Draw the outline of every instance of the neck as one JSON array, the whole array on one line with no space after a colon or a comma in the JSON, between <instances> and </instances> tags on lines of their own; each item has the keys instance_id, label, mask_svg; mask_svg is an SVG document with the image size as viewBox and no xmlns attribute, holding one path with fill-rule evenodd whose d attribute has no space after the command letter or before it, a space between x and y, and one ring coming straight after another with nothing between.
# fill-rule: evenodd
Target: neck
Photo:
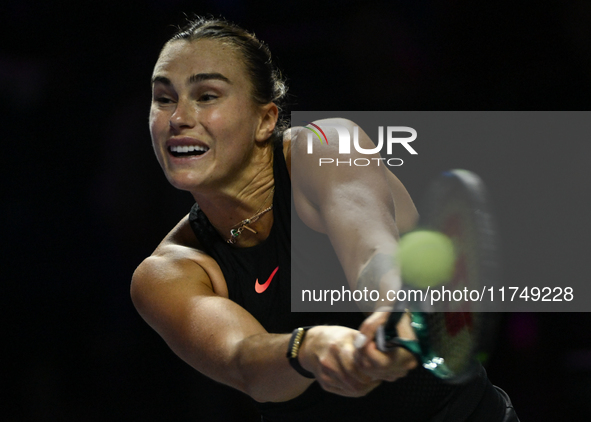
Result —
<instances>
[{"instance_id":1,"label":"neck","mask_svg":"<svg viewBox=\"0 0 591 422\"><path fill-rule=\"evenodd\" d=\"M272 205L274 184L273 169L273 160L272 145L266 152L253 161L244 172L231 183L213 191L205 192L193 192L193 196L201 209L224 239L228 240L231 236L230 231L246 219L250 219L264 209ZM270 231L273 221L271 212L266 212L248 227L257 232L256 234L245 229L237 239L237 246L250 246L266 238Z\"/></svg>"}]
</instances>

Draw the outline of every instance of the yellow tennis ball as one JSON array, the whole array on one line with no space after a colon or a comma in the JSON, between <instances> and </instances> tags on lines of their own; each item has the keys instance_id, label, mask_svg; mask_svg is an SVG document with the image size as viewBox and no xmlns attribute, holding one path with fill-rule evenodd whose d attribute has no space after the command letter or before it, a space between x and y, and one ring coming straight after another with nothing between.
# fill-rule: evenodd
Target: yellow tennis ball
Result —
<instances>
[{"instance_id":1,"label":"yellow tennis ball","mask_svg":"<svg viewBox=\"0 0 591 422\"><path fill-rule=\"evenodd\" d=\"M399 242L398 257L402 277L405 283L419 288L433 287L444 283L452 279L455 266L455 254L453 242L449 237L439 232L427 230L418 230L402 236Z\"/></svg>"}]
</instances>

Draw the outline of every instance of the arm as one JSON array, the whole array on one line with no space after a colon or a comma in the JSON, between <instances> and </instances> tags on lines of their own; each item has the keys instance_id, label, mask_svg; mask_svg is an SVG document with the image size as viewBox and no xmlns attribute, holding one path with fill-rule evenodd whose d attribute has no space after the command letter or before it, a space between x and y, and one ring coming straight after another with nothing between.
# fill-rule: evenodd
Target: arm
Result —
<instances>
[{"instance_id":1,"label":"arm","mask_svg":"<svg viewBox=\"0 0 591 422\"><path fill-rule=\"evenodd\" d=\"M160 246L155 254L144 261L134 273L131 288L132 300L141 316L158 332L177 355L194 368L208 377L244 392L258 401L284 401L300 395L313 381L302 377L290 367L285 356L290 338L289 334L276 335L267 333L261 325L245 310L230 300L215 293L212 286L219 283L221 274L216 272L215 263L207 262L207 258L199 255L194 250L176 245Z\"/></svg>"},{"instance_id":2,"label":"arm","mask_svg":"<svg viewBox=\"0 0 591 422\"><path fill-rule=\"evenodd\" d=\"M314 122L322 127L328 138L328 144L315 142L312 155L307 152L307 131L300 131L291 148L293 193L298 214L310 227L329 236L346 275L349 285L353 289L373 289L383 291L399 288L401 284L398 266L394 260L400 224L401 231L409 231L418 219L416 209L405 188L383 165L377 166L377 160L373 160L371 165L363 167L344 165L319 166L320 156L343 160L373 157L360 154L353 148L348 156L338 155L338 132L329 126L335 124L345 127L353 134L354 123L340 118ZM377 351L374 342L368 341L357 355L357 362L366 374L378 379L393 380L403 375L416 364L412 355L402 349L386 354ZM369 339L373 338L377 327L386 320L388 313L376 312L365 321L359 330ZM408 321L404 318L399 325L399 332L408 339L413 337ZM359 130L360 145L366 149L376 147L363 131ZM363 310L374 310L377 304L367 304L372 306Z\"/></svg>"},{"instance_id":3,"label":"arm","mask_svg":"<svg viewBox=\"0 0 591 422\"><path fill-rule=\"evenodd\" d=\"M314 381L299 375L289 364L286 355L291 334L269 334L246 310L227 298L227 288L221 271L213 259L191 247L179 246L185 243L182 221L150 257L143 262L134 273L131 288L132 300L141 316L158 332L177 355L198 371L215 380L240 390L260 402L289 400L301 394ZM344 343L350 345L359 331L341 327L322 326L311 328L302 348L312 360L328 362L327 356L331 356L330 365L347 369L326 389L342 395L359 396L366 394L379 383L356 369L354 349L339 347ZM339 349L336 359L329 353ZM322 374L315 372L317 378L322 379Z\"/></svg>"},{"instance_id":4,"label":"arm","mask_svg":"<svg viewBox=\"0 0 591 422\"><path fill-rule=\"evenodd\" d=\"M315 141L312 155L307 152L307 130L300 130L291 147L291 171L295 204L298 214L308 226L329 236L342 265L351 288L378 288L380 283L386 283L388 288L397 288L400 283L397 265L394 261L399 230L408 232L416 222L418 215L411 199L403 185L383 164L377 166L378 160L372 160L370 165L359 167L348 165L319 165L319 159L323 157L344 160L376 158L380 155L362 155L351 146L351 154L339 155L339 140L337 132L331 125L339 125L353 133L354 123L343 119L327 119L316 123L322 127L328 138L328 144ZM359 133L360 145L366 149L376 147L370 139L360 128Z\"/></svg>"}]
</instances>

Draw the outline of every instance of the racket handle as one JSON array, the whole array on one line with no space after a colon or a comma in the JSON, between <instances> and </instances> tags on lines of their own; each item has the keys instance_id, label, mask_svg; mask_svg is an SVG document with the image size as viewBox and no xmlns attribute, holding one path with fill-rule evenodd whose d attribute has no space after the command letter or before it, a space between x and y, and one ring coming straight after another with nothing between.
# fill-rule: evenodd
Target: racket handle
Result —
<instances>
[{"instance_id":1,"label":"racket handle","mask_svg":"<svg viewBox=\"0 0 591 422\"><path fill-rule=\"evenodd\" d=\"M397 328L396 327L399 321L403 314L403 312L391 312L389 317L386 323L378 328L376 335L376 343L379 350L384 351L388 351L392 350L396 347L399 347L398 336Z\"/></svg>"},{"instance_id":2,"label":"racket handle","mask_svg":"<svg viewBox=\"0 0 591 422\"><path fill-rule=\"evenodd\" d=\"M386 323L378 328L376 334L376 344L378 349L384 352L390 351L398 347L404 348L415 355L420 362L421 360L421 348L419 342L412 340L407 340L399 338L396 326L404 313L405 312L392 312L389 317Z\"/></svg>"}]
</instances>

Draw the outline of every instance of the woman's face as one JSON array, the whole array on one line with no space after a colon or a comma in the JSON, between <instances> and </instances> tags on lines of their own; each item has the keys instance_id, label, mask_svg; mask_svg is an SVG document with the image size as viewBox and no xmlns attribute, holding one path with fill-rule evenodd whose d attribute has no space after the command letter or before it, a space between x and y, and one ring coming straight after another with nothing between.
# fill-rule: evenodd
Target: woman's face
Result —
<instances>
[{"instance_id":1,"label":"woman's face","mask_svg":"<svg viewBox=\"0 0 591 422\"><path fill-rule=\"evenodd\" d=\"M179 189L196 191L204 187L218 187L230 184L247 171L257 141L263 143L271 134L275 124L268 119L268 111L274 107L273 103L263 106L256 104L252 98L252 86L240 56L234 49L216 40L204 40L192 41L178 40L166 44L154 68L152 99L149 122L153 146L160 164L170 182Z\"/></svg>"}]
</instances>

